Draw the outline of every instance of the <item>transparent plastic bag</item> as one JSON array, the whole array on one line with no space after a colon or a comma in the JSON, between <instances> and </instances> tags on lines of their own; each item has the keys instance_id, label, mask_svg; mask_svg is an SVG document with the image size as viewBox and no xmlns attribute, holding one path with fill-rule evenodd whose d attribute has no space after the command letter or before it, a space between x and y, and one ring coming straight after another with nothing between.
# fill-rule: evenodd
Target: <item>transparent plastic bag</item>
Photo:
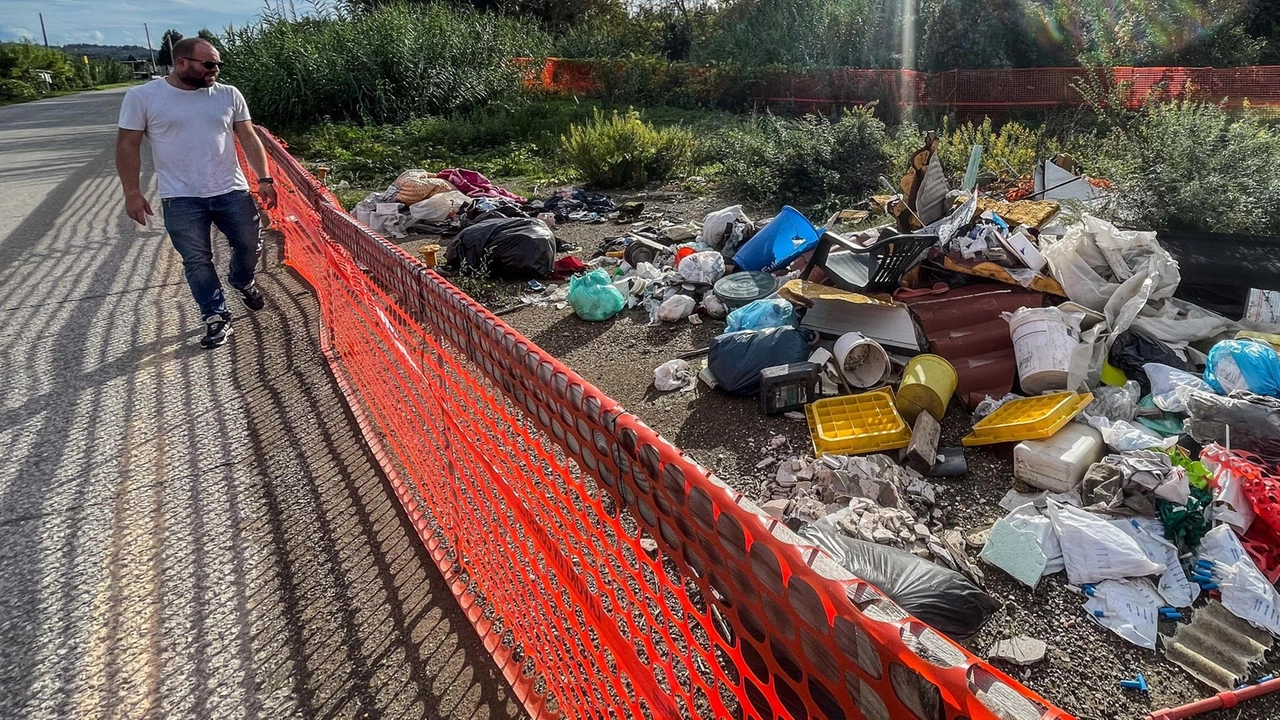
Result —
<instances>
[{"instance_id":1,"label":"transparent plastic bag","mask_svg":"<svg viewBox=\"0 0 1280 720\"><path fill-rule=\"evenodd\" d=\"M1197 392L1209 394L1214 394L1213 388L1201 378L1193 374L1159 363L1146 363L1143 368L1151 385L1152 400L1158 408L1167 412L1182 413L1188 412L1187 400L1190 395Z\"/></svg>"},{"instance_id":2,"label":"transparent plastic bag","mask_svg":"<svg viewBox=\"0 0 1280 720\"><path fill-rule=\"evenodd\" d=\"M793 306L789 301L779 298L768 298L754 301L728 314L726 332L733 332L743 330L759 330L773 327L798 326L798 320Z\"/></svg>"}]
</instances>

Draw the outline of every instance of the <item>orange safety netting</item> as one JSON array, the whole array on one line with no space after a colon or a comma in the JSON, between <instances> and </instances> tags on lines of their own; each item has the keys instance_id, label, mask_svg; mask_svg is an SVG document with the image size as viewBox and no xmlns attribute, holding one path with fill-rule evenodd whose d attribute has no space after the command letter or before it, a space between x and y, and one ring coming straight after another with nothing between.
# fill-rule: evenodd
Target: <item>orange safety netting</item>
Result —
<instances>
[{"instance_id":1,"label":"orange safety netting","mask_svg":"<svg viewBox=\"0 0 1280 720\"><path fill-rule=\"evenodd\" d=\"M1226 68L1144 67L1086 68L1024 68L989 70L957 70L933 73L915 71L842 68L794 72L782 71L764 73L750 83L751 100L765 104L785 103L816 107L877 102L901 106L953 108L972 113L1043 109L1060 106L1080 106L1085 101L1077 87L1081 82L1099 88L1119 88L1121 101L1128 107L1139 107L1147 99L1197 99L1234 106L1280 107L1280 65ZM530 73L529 83L558 93L592 95L605 88L593 61L548 58L536 82Z\"/></svg>"},{"instance_id":2,"label":"orange safety netting","mask_svg":"<svg viewBox=\"0 0 1280 720\"><path fill-rule=\"evenodd\" d=\"M1023 720L1067 718L1066 714L914 618L736 493L590 384L415 259L357 223L266 131L262 132L281 201L270 217L285 239L285 261L313 286L319 302L324 352L364 435L418 532L508 681L533 717L668 718L702 717Z\"/></svg>"}]
</instances>

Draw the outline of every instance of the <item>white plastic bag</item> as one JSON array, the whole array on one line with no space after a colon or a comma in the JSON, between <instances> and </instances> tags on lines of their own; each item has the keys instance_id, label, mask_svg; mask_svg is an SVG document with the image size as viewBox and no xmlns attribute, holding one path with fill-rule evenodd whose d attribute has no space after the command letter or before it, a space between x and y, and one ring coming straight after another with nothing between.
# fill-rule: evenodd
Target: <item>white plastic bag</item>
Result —
<instances>
[{"instance_id":1,"label":"white plastic bag","mask_svg":"<svg viewBox=\"0 0 1280 720\"><path fill-rule=\"evenodd\" d=\"M453 216L462 205L471 200L468 196L456 190L452 190L437 194L409 206L409 214L415 220L430 223L437 223L444 222Z\"/></svg>"},{"instance_id":2,"label":"white plastic bag","mask_svg":"<svg viewBox=\"0 0 1280 720\"><path fill-rule=\"evenodd\" d=\"M721 299L712 292L707 292L702 299L702 305L710 317L717 319L723 319L728 315L729 309Z\"/></svg>"},{"instance_id":3,"label":"white plastic bag","mask_svg":"<svg viewBox=\"0 0 1280 720\"><path fill-rule=\"evenodd\" d=\"M1157 448L1167 449L1176 443L1178 437L1164 438L1144 426L1122 420L1114 422L1103 416L1083 415L1088 424L1099 431L1107 445L1119 452Z\"/></svg>"},{"instance_id":4,"label":"white plastic bag","mask_svg":"<svg viewBox=\"0 0 1280 720\"><path fill-rule=\"evenodd\" d=\"M1048 514L1058 535L1069 580L1074 584L1093 583L1108 579L1117 579L1159 574L1165 570L1164 564L1152 562L1134 539L1099 516L1051 500L1048 504Z\"/></svg>"},{"instance_id":5,"label":"white plastic bag","mask_svg":"<svg viewBox=\"0 0 1280 720\"><path fill-rule=\"evenodd\" d=\"M1217 487L1212 504L1212 513L1215 520L1221 521L1235 528L1237 533L1242 535L1248 531L1257 515L1243 489L1244 479L1238 477L1228 466L1215 461L1215 456L1225 451L1219 445L1210 445L1203 451L1201 461L1213 475L1214 483Z\"/></svg>"},{"instance_id":6,"label":"white plastic bag","mask_svg":"<svg viewBox=\"0 0 1280 720\"><path fill-rule=\"evenodd\" d=\"M1213 574L1219 586L1223 606L1232 613L1258 627L1280 637L1280 596L1243 548L1235 534L1227 525L1220 525L1207 533L1201 543L1199 550L1201 559L1214 561Z\"/></svg>"},{"instance_id":7,"label":"white plastic bag","mask_svg":"<svg viewBox=\"0 0 1280 720\"><path fill-rule=\"evenodd\" d=\"M1091 619L1132 643L1150 650L1155 650L1158 625L1158 611L1162 601L1149 581L1144 579L1128 580L1106 580L1097 585L1092 596L1085 603L1083 608Z\"/></svg>"},{"instance_id":8,"label":"white plastic bag","mask_svg":"<svg viewBox=\"0 0 1280 720\"><path fill-rule=\"evenodd\" d=\"M673 295L662 302L657 311L657 319L663 322L674 323L689 316L695 310L696 302L692 297L684 295Z\"/></svg>"},{"instance_id":9,"label":"white plastic bag","mask_svg":"<svg viewBox=\"0 0 1280 720\"><path fill-rule=\"evenodd\" d=\"M740 220L750 222L750 220L745 214L741 205L735 205L708 214L704 219L698 241L718 250L724 242L727 228L736 221Z\"/></svg>"},{"instance_id":10,"label":"white plastic bag","mask_svg":"<svg viewBox=\"0 0 1280 720\"><path fill-rule=\"evenodd\" d=\"M686 282L712 285L725 274L725 258L717 251L705 251L691 254L680 261L677 270L679 274Z\"/></svg>"},{"instance_id":11,"label":"white plastic bag","mask_svg":"<svg viewBox=\"0 0 1280 720\"><path fill-rule=\"evenodd\" d=\"M691 389L696 382L696 375L687 361L680 359L673 359L657 367L654 371L656 389L663 392L686 389Z\"/></svg>"},{"instance_id":12,"label":"white plastic bag","mask_svg":"<svg viewBox=\"0 0 1280 720\"><path fill-rule=\"evenodd\" d=\"M1133 537L1151 561L1165 565L1165 571L1161 574L1158 585L1158 591L1167 605L1177 608L1189 607L1200 594L1200 586L1190 582L1180 561L1177 547L1164 539L1164 525L1157 519L1124 518L1112 520L1112 524Z\"/></svg>"},{"instance_id":13,"label":"white plastic bag","mask_svg":"<svg viewBox=\"0 0 1280 720\"><path fill-rule=\"evenodd\" d=\"M1211 387L1199 376L1158 363L1148 363L1142 366L1151 384L1153 402L1160 409L1169 412L1185 414L1189 411L1185 401L1192 393L1199 392L1215 394Z\"/></svg>"}]
</instances>

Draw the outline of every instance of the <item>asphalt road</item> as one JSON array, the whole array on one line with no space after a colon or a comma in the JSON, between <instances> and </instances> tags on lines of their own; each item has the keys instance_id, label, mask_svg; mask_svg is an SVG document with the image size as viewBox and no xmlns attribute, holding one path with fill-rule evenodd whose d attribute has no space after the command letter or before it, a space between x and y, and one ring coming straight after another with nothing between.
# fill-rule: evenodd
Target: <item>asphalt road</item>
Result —
<instances>
[{"instance_id":1,"label":"asphalt road","mask_svg":"<svg viewBox=\"0 0 1280 720\"><path fill-rule=\"evenodd\" d=\"M141 229L125 216L114 171L113 140L122 91L104 91L0 108L0 543L0 718L515 717L519 709L417 540L350 422L317 348L317 312L310 291L279 266L280 248L269 240L260 282L268 297L267 309L250 316L236 303L235 332L227 348L200 349L201 322L159 218Z\"/></svg>"}]
</instances>

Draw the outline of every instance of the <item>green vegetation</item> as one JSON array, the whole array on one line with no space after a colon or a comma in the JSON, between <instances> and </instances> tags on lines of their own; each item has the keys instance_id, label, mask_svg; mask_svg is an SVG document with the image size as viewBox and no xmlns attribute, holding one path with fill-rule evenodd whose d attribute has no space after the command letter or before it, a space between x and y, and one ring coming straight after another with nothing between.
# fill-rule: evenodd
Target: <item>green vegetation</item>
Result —
<instances>
[{"instance_id":1,"label":"green vegetation","mask_svg":"<svg viewBox=\"0 0 1280 720\"><path fill-rule=\"evenodd\" d=\"M32 101L47 96L88 89L103 85L131 82L132 72L128 65L109 59L95 59L86 64L58 49L47 48L30 42L0 43L0 104Z\"/></svg>"},{"instance_id":2,"label":"green vegetation","mask_svg":"<svg viewBox=\"0 0 1280 720\"><path fill-rule=\"evenodd\" d=\"M769 206L789 204L805 209L828 211L862 198L876 186L878 176L889 171L890 159L887 149L889 141L884 124L875 118L870 107L843 112L835 121L819 116L807 116L797 121L763 115L743 128L730 130L718 140L722 160L721 183L730 195L750 203Z\"/></svg>"},{"instance_id":3,"label":"green vegetation","mask_svg":"<svg viewBox=\"0 0 1280 720\"><path fill-rule=\"evenodd\" d=\"M223 78L244 90L258 119L284 135L301 157L331 167L330 181L361 189L384 187L405 168L472 167L519 190L578 181L601 189L639 186L694 174L707 177L725 198L767 208L789 203L815 215L860 200L877 189L881 174L896 182L926 128L939 129L942 166L958 180L974 143L984 145L982 176L1008 181L1029 173L1038 159L1063 151L1072 154L1089 174L1109 179L1118 193L1105 214L1123 225L1280 233L1280 132L1251 113L1203 103L1152 103L1140 110L1125 109L1123 88L1101 73L1089 73L1077 84L1087 108L1020 117L1018 121L955 123L953 117L908 117L887 84L883 102L859 109L796 117L757 114L751 96L791 70L847 63L864 67L997 67L1084 62L1241 62L1280 57L1280 24L1254 10L1274 9L1278 0L1261 0L1235 13L1211 1L1191 36L1182 22L1158 27L1169 0L1116 8L1114 21L1102 22L1106 8L1098 2L986 3L970 0L921 0L913 52L902 50L898 4L880 0L752 0L653 2L632 8L611 0L564 4L501 0L450 3L360 0L314 16L268 14L255 26L229 32L223 42L229 65ZM562 55L588 56L602 96L588 101L542 95L529 88L527 74L553 46ZM9 73L0 95L27 96L26 79Z\"/></svg>"},{"instance_id":4,"label":"green vegetation","mask_svg":"<svg viewBox=\"0 0 1280 720\"><path fill-rule=\"evenodd\" d=\"M637 187L651 182L668 180L679 170L687 168L693 155L694 143L693 135L685 128L658 129L643 121L639 113L631 109L621 115L615 110L609 117L596 110L591 120L583 125L573 125L561 139L561 145L569 163L588 184L602 188Z\"/></svg>"},{"instance_id":5,"label":"green vegetation","mask_svg":"<svg viewBox=\"0 0 1280 720\"><path fill-rule=\"evenodd\" d=\"M1098 176L1110 179L1116 191L1116 200L1107 212L1121 225L1142 228L1202 230L1280 235L1280 137L1280 131L1247 113L1234 116L1215 104L1189 103L1153 103L1107 130L1081 139L1078 154Z\"/></svg>"},{"instance_id":6,"label":"green vegetation","mask_svg":"<svg viewBox=\"0 0 1280 720\"><path fill-rule=\"evenodd\" d=\"M369 123L397 123L424 116L465 111L494 103L517 101L525 70L511 58L544 56L550 47L550 38L533 23L440 4L412 5L391 2L370 9L338 10L326 15L293 19L268 10L258 24L228 31L223 41L229 63L222 78L237 87L252 101L255 115L274 127L296 127L314 124L323 119Z\"/></svg>"}]
</instances>

